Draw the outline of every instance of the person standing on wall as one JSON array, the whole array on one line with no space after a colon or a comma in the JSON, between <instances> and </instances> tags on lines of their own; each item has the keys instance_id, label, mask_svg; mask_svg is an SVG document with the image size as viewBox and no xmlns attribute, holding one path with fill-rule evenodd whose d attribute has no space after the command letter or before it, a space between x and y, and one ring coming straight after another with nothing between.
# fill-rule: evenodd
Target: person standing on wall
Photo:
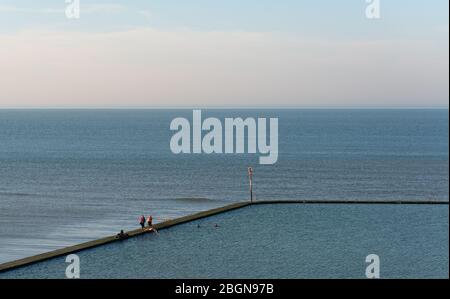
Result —
<instances>
[{"instance_id":1,"label":"person standing on wall","mask_svg":"<svg viewBox=\"0 0 450 299\"><path fill-rule=\"evenodd\" d=\"M145 216L143 215L142 214L139 218L139 224L140 224L142 229L144 229L145 225Z\"/></svg>"}]
</instances>

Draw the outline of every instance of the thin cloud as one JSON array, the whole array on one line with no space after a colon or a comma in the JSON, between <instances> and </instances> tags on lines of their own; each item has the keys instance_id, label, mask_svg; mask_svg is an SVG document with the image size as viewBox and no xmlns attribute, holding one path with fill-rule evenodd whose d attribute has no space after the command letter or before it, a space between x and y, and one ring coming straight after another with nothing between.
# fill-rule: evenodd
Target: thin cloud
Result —
<instances>
[{"instance_id":1,"label":"thin cloud","mask_svg":"<svg viewBox=\"0 0 450 299\"><path fill-rule=\"evenodd\" d=\"M447 34L448 36L449 32L449 24L444 24L444 25L437 27L436 30L437 32Z\"/></svg>"},{"instance_id":2,"label":"thin cloud","mask_svg":"<svg viewBox=\"0 0 450 299\"><path fill-rule=\"evenodd\" d=\"M80 12L83 13L93 14L100 13L109 13L107 14L114 13L119 13L126 10L126 7L122 5L118 4L97 4L83 5L83 3L80 7Z\"/></svg>"},{"instance_id":3,"label":"thin cloud","mask_svg":"<svg viewBox=\"0 0 450 299\"><path fill-rule=\"evenodd\" d=\"M152 17L152 13L150 11L146 10L139 10L137 13L147 19L150 19Z\"/></svg>"},{"instance_id":4,"label":"thin cloud","mask_svg":"<svg viewBox=\"0 0 450 299\"><path fill-rule=\"evenodd\" d=\"M24 13L31 14L51 14L64 13L64 9L60 8L39 8L35 9L25 8L14 6L0 5L0 13Z\"/></svg>"},{"instance_id":5,"label":"thin cloud","mask_svg":"<svg viewBox=\"0 0 450 299\"><path fill-rule=\"evenodd\" d=\"M31 14L65 14L65 7L55 8L25 8L17 6L5 5L0 5L0 13L8 13ZM119 13L125 11L126 7L122 5L118 4L85 4L87 5L80 4L80 12L83 14L110 14Z\"/></svg>"}]
</instances>

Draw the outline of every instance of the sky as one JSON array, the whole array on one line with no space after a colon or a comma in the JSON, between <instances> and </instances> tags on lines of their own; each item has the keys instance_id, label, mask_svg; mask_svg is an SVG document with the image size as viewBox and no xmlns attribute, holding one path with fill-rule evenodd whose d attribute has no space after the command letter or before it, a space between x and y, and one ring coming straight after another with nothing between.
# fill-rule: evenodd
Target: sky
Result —
<instances>
[{"instance_id":1,"label":"sky","mask_svg":"<svg viewBox=\"0 0 450 299\"><path fill-rule=\"evenodd\" d=\"M0 0L0 107L258 107L448 107L449 99L449 25L447 0L379 0L380 18L370 19L365 13L370 0L148 0L117 1L111 0L80 0L80 18L67 18L65 11L67 6L66 0Z\"/></svg>"}]
</instances>

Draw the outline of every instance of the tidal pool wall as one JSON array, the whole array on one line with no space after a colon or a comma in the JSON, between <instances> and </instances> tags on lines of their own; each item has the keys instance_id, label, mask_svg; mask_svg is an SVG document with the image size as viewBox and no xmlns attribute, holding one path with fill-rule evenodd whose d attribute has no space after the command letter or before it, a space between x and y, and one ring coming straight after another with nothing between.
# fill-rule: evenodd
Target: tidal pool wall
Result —
<instances>
[{"instance_id":1,"label":"tidal pool wall","mask_svg":"<svg viewBox=\"0 0 450 299\"><path fill-rule=\"evenodd\" d=\"M64 248L14 261L8 262L0 265L0 273L5 271L35 263L60 256L78 252L79 251L107 244L113 242L122 241L114 236L110 236L103 238ZM248 202L243 202L241 203L237 203L209 210L167 221L156 224L153 226L158 230L168 228L172 226L199 219L243 207L249 204ZM134 237L148 232L141 229L138 229L126 232L129 237Z\"/></svg>"}]
</instances>

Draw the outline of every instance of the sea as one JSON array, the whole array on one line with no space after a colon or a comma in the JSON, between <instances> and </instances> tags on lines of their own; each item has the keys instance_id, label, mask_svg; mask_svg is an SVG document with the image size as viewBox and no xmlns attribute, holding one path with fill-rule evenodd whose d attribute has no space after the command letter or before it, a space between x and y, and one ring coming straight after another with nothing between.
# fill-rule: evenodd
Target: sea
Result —
<instances>
[{"instance_id":1,"label":"sea","mask_svg":"<svg viewBox=\"0 0 450 299\"><path fill-rule=\"evenodd\" d=\"M278 161L272 165L260 165L259 154L174 154L170 147L170 141L175 132L170 130L171 121L179 116L192 121L193 109L0 109L0 263L30 256L138 227L138 216L151 214L156 223L235 202L249 200L248 166L253 168L253 200L388 200L449 201L449 109L202 109L202 117L229 118L278 118Z\"/></svg>"}]
</instances>

